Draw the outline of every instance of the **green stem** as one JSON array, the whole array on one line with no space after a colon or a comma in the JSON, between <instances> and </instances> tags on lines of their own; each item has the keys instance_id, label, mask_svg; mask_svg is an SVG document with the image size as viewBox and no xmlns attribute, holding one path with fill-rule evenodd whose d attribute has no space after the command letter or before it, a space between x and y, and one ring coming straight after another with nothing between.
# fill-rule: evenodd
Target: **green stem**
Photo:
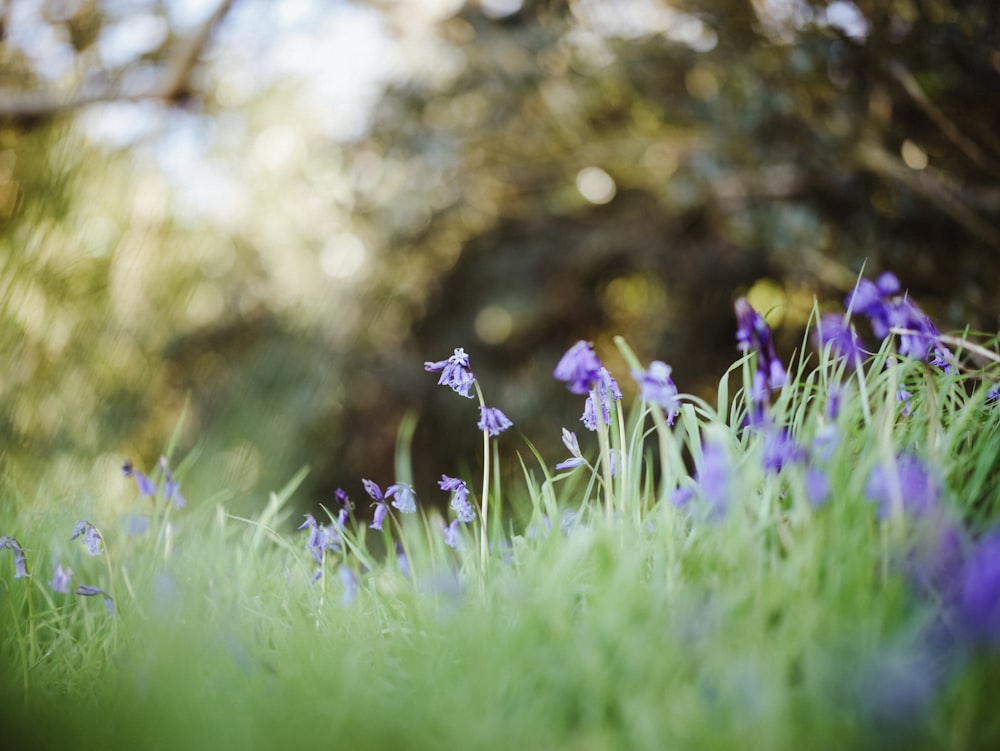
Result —
<instances>
[{"instance_id":1,"label":"green stem","mask_svg":"<svg viewBox=\"0 0 1000 751\"><path fill-rule=\"evenodd\" d=\"M490 477L490 466L489 435L488 431L483 430L483 445L484 449L483 462L483 478L481 496L481 519L480 540L481 578L480 583L482 588L488 562L488 514L489 506L488 502ZM481 390L478 381L473 381L481 408L485 410L485 401Z\"/></svg>"}]
</instances>

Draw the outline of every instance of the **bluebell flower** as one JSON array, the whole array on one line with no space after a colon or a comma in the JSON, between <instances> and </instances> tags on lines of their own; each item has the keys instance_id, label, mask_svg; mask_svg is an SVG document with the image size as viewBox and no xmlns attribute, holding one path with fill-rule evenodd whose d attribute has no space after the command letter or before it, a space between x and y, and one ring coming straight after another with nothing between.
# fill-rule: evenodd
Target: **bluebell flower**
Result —
<instances>
[{"instance_id":1,"label":"bluebell flower","mask_svg":"<svg viewBox=\"0 0 1000 751\"><path fill-rule=\"evenodd\" d=\"M373 521L371 528L382 532L384 520L388 512L388 507L384 500L384 496L379 486L371 480L366 479L362 479L363 486L370 497L375 501L374 505L375 509Z\"/></svg>"},{"instance_id":2,"label":"bluebell flower","mask_svg":"<svg viewBox=\"0 0 1000 751\"><path fill-rule=\"evenodd\" d=\"M559 463L554 467L558 470L575 468L585 463L585 459L582 456L576 434L564 428L562 430L562 439L563 443L571 454L570 458Z\"/></svg>"},{"instance_id":3,"label":"bluebell flower","mask_svg":"<svg viewBox=\"0 0 1000 751\"><path fill-rule=\"evenodd\" d=\"M849 321L845 321L843 316L838 314L826 314L821 316L819 324L813 331L814 344L819 348L831 343L831 354L835 357L843 357L852 362L867 355L867 349Z\"/></svg>"},{"instance_id":4,"label":"bluebell flower","mask_svg":"<svg viewBox=\"0 0 1000 751\"><path fill-rule=\"evenodd\" d=\"M640 387L640 398L647 402L658 405L665 410L667 423L673 425L676 417L679 413L677 403L678 391L671 377L672 368L662 361L656 360L651 362L647 370L633 370L632 375Z\"/></svg>"},{"instance_id":5,"label":"bluebell flower","mask_svg":"<svg viewBox=\"0 0 1000 751\"><path fill-rule=\"evenodd\" d=\"M932 474L915 455L905 454L899 457L891 466L877 465L869 476L865 492L866 496L879 504L878 518L885 519L890 516L896 489L904 510L916 517L926 517L938 508L941 493L941 489L936 479Z\"/></svg>"},{"instance_id":6,"label":"bluebell flower","mask_svg":"<svg viewBox=\"0 0 1000 751\"><path fill-rule=\"evenodd\" d=\"M362 480L363 486L368 494L374 501L379 502L383 501L384 497L381 489L375 482L363 478Z\"/></svg>"},{"instance_id":7,"label":"bluebell flower","mask_svg":"<svg viewBox=\"0 0 1000 751\"><path fill-rule=\"evenodd\" d=\"M175 480L169 467L167 460L165 456L161 456L160 460L160 464L164 474L164 500L167 502L173 502L176 509L180 509L186 505L186 499L181 495L178 484Z\"/></svg>"},{"instance_id":8,"label":"bluebell flower","mask_svg":"<svg viewBox=\"0 0 1000 751\"><path fill-rule=\"evenodd\" d=\"M402 575L407 578L412 578L412 571L409 560L404 547L400 540L395 540L395 550L397 562L397 565Z\"/></svg>"},{"instance_id":9,"label":"bluebell flower","mask_svg":"<svg viewBox=\"0 0 1000 751\"><path fill-rule=\"evenodd\" d=\"M1000 650L1000 529L994 529L982 538L964 562L962 569L959 598L961 624L970 638L990 644Z\"/></svg>"},{"instance_id":10,"label":"bluebell flower","mask_svg":"<svg viewBox=\"0 0 1000 751\"><path fill-rule=\"evenodd\" d=\"M103 538L99 530L87 520L82 520L76 524L72 533L71 540L74 540L83 534L83 542L90 556L98 556L102 554L103 550Z\"/></svg>"},{"instance_id":11,"label":"bluebell flower","mask_svg":"<svg viewBox=\"0 0 1000 751\"><path fill-rule=\"evenodd\" d=\"M869 319L874 333L881 340L887 338L894 328L906 331L899 334L898 353L916 359L924 359L948 373L952 372L954 356L941 340L938 331L928 316L913 302L904 296L898 296L901 286L898 279L890 272L884 272L875 283L865 280L860 280L854 291L844 300L849 310L858 312Z\"/></svg>"},{"instance_id":12,"label":"bluebell flower","mask_svg":"<svg viewBox=\"0 0 1000 751\"><path fill-rule=\"evenodd\" d=\"M806 460L807 452L798 445L787 428L777 429L773 428L766 431L764 439L763 464L765 470L777 473L781 471L783 467L791 463Z\"/></svg>"},{"instance_id":13,"label":"bluebell flower","mask_svg":"<svg viewBox=\"0 0 1000 751\"><path fill-rule=\"evenodd\" d=\"M472 506L468 500L469 491L465 482L458 478L454 478L443 474L441 479L438 483L442 490L448 491L452 493L450 508L456 512L459 520L464 523L471 523L475 518L475 512Z\"/></svg>"},{"instance_id":14,"label":"bluebell flower","mask_svg":"<svg viewBox=\"0 0 1000 751\"><path fill-rule=\"evenodd\" d=\"M337 488L334 492L334 496L335 500L341 509L349 511L353 509L354 505L347 493L347 492L340 488Z\"/></svg>"},{"instance_id":15,"label":"bluebell flower","mask_svg":"<svg viewBox=\"0 0 1000 751\"><path fill-rule=\"evenodd\" d=\"M1000 401L1000 382L995 382L987 392L985 398L988 403L992 402L996 402Z\"/></svg>"},{"instance_id":16,"label":"bluebell flower","mask_svg":"<svg viewBox=\"0 0 1000 751\"><path fill-rule=\"evenodd\" d=\"M60 563L56 565L50 585L53 591L62 594L67 594L69 591L69 587L73 571Z\"/></svg>"},{"instance_id":17,"label":"bluebell flower","mask_svg":"<svg viewBox=\"0 0 1000 751\"><path fill-rule=\"evenodd\" d=\"M14 557L15 569L15 579L27 577L31 575L27 572L26 558L24 550L16 539L11 536L2 536L0 539L0 550L7 549L11 550Z\"/></svg>"},{"instance_id":18,"label":"bluebell flower","mask_svg":"<svg viewBox=\"0 0 1000 751\"><path fill-rule=\"evenodd\" d=\"M356 599L358 587L358 578L354 572L346 565L342 564L338 569L338 576L342 584L344 591L340 602L344 606L350 605Z\"/></svg>"},{"instance_id":19,"label":"bluebell flower","mask_svg":"<svg viewBox=\"0 0 1000 751\"><path fill-rule=\"evenodd\" d=\"M461 520L456 517L450 524L446 526L442 524L442 528L445 544L453 549L458 550L462 550Z\"/></svg>"},{"instance_id":20,"label":"bluebell flower","mask_svg":"<svg viewBox=\"0 0 1000 751\"><path fill-rule=\"evenodd\" d=\"M480 419L478 423L478 430L486 432L491 436L497 436L502 432L509 428L514 424L500 409L480 406Z\"/></svg>"},{"instance_id":21,"label":"bluebell flower","mask_svg":"<svg viewBox=\"0 0 1000 751\"><path fill-rule=\"evenodd\" d=\"M115 615L115 606L112 598L108 594L98 587L94 586L81 584L77 588L75 594L88 597L99 595L103 597L105 606L109 613L113 616Z\"/></svg>"},{"instance_id":22,"label":"bluebell flower","mask_svg":"<svg viewBox=\"0 0 1000 751\"><path fill-rule=\"evenodd\" d=\"M309 536L307 543L307 547L317 565L321 567L328 552L339 553L341 549L340 538L336 531L332 530L326 525L319 524L311 513L305 514L306 520L297 528L300 530L309 529ZM314 581L321 573L321 568L314 578Z\"/></svg>"},{"instance_id":23,"label":"bluebell flower","mask_svg":"<svg viewBox=\"0 0 1000 751\"><path fill-rule=\"evenodd\" d=\"M587 394L594 388L600 377L601 364L589 343L581 340L577 342L562 356L553 373L556 379L567 383L570 392L578 394Z\"/></svg>"},{"instance_id":24,"label":"bluebell flower","mask_svg":"<svg viewBox=\"0 0 1000 751\"><path fill-rule=\"evenodd\" d=\"M756 403L764 403L770 397L766 388L777 389L787 384L787 372L777 356L771 331L763 316L752 308L747 300L742 297L735 300L734 307L738 324L736 337L739 348L746 352L752 349L757 353L756 366L751 393L751 400Z\"/></svg>"},{"instance_id":25,"label":"bluebell flower","mask_svg":"<svg viewBox=\"0 0 1000 751\"><path fill-rule=\"evenodd\" d=\"M723 446L714 442L707 442L703 447L701 464L696 468L695 481L696 487L687 486L676 489L672 502L679 507L685 506L698 496L705 501L710 516L716 518L723 516L728 508L730 498L732 474L728 453Z\"/></svg>"},{"instance_id":26,"label":"bluebell flower","mask_svg":"<svg viewBox=\"0 0 1000 751\"><path fill-rule=\"evenodd\" d=\"M136 469L130 460L126 460L122 466L122 470L125 477L134 477L141 496L155 497L157 492L157 488L149 478L140 471Z\"/></svg>"},{"instance_id":27,"label":"bluebell flower","mask_svg":"<svg viewBox=\"0 0 1000 751\"><path fill-rule=\"evenodd\" d=\"M473 398L470 389L476 379L471 371L469 359L463 348L456 348L452 356L445 360L437 362L425 362L425 371L432 372L442 372L437 384L449 386L457 393L468 398Z\"/></svg>"},{"instance_id":28,"label":"bluebell flower","mask_svg":"<svg viewBox=\"0 0 1000 751\"><path fill-rule=\"evenodd\" d=\"M610 424L611 416L612 402L622 400L622 393L617 383L604 366L599 369L597 383L592 391L588 395L581 420L588 430L596 431L598 426L598 419L605 425Z\"/></svg>"},{"instance_id":29,"label":"bluebell flower","mask_svg":"<svg viewBox=\"0 0 1000 751\"><path fill-rule=\"evenodd\" d=\"M829 497L831 487L828 475L823 469L813 466L808 466L805 472L805 486L807 499L813 507L819 507L826 503Z\"/></svg>"},{"instance_id":30,"label":"bluebell flower","mask_svg":"<svg viewBox=\"0 0 1000 751\"><path fill-rule=\"evenodd\" d=\"M403 513L416 513L416 499L414 489L408 484L399 482L392 485L386 490L385 499L393 498L392 505Z\"/></svg>"},{"instance_id":31,"label":"bluebell flower","mask_svg":"<svg viewBox=\"0 0 1000 751\"><path fill-rule=\"evenodd\" d=\"M383 531L383 524L388 512L388 506L383 502L379 502L375 504L375 510L372 523L371 528L379 531Z\"/></svg>"}]
</instances>

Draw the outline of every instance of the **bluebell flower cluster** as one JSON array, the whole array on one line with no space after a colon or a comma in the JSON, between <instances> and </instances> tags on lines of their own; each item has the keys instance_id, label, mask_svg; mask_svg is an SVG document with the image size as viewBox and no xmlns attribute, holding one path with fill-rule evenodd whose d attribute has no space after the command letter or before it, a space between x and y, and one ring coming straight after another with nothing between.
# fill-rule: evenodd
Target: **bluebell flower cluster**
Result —
<instances>
[{"instance_id":1,"label":"bluebell flower cluster","mask_svg":"<svg viewBox=\"0 0 1000 751\"><path fill-rule=\"evenodd\" d=\"M456 348L452 356L445 360L436 362L426 362L424 366L426 372L441 372L438 385L446 385L457 393L467 398L474 398L470 391L475 381L475 378L470 368L469 358L463 348Z\"/></svg>"},{"instance_id":2,"label":"bluebell flower cluster","mask_svg":"<svg viewBox=\"0 0 1000 751\"><path fill-rule=\"evenodd\" d=\"M903 356L926 361L948 373L953 371L954 356L941 340L940 335L933 323L920 307L901 291L901 284L893 273L887 271L878 276L875 282L862 278L847 297L844 303L849 315L858 314L869 320L873 334L881 341L894 334L898 336L897 353ZM853 359L866 352L866 347L843 317L836 314L825 314L821 319L816 335L819 347L831 342L834 354Z\"/></svg>"},{"instance_id":3,"label":"bluebell flower cluster","mask_svg":"<svg viewBox=\"0 0 1000 751\"><path fill-rule=\"evenodd\" d=\"M671 377L672 368L662 361L654 360L646 370L635 370L632 374L640 388L640 398L647 403L659 405L665 412L667 424L673 425L676 417L679 413L678 390Z\"/></svg>"},{"instance_id":4,"label":"bluebell flower cluster","mask_svg":"<svg viewBox=\"0 0 1000 751\"><path fill-rule=\"evenodd\" d=\"M766 404L769 400L769 389L774 390L786 385L788 378L784 365L777 356L772 333L763 316L755 310L745 298L741 297L735 301L734 306L738 324L736 337L739 348L744 352L756 351L756 367L752 382L751 399L754 404Z\"/></svg>"},{"instance_id":5,"label":"bluebell flower cluster","mask_svg":"<svg viewBox=\"0 0 1000 751\"><path fill-rule=\"evenodd\" d=\"M607 426L612 421L610 416L613 402L622 400L622 393L617 382L596 355L590 343L580 340L573 345L563 355L553 371L553 376L558 380L565 382L570 392L587 396L581 420L589 431L597 431L599 422Z\"/></svg>"},{"instance_id":6,"label":"bluebell flower cluster","mask_svg":"<svg viewBox=\"0 0 1000 751\"><path fill-rule=\"evenodd\" d=\"M468 499L469 491L466 483L462 479L442 475L442 479L438 483L440 488L451 493L450 508L456 512L459 521L463 523L471 523L475 518L475 512Z\"/></svg>"}]
</instances>

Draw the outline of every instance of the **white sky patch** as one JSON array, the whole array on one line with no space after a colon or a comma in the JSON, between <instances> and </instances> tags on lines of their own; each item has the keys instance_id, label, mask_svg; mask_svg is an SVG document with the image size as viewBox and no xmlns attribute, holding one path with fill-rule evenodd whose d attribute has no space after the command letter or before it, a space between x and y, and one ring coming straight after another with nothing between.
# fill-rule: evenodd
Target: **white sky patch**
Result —
<instances>
[{"instance_id":1,"label":"white sky patch","mask_svg":"<svg viewBox=\"0 0 1000 751\"><path fill-rule=\"evenodd\" d=\"M123 66L142 55L156 50L166 39L169 29L166 21L161 17L150 14L139 14L125 17L113 25L104 29L98 41L98 48L102 59L106 65L113 67Z\"/></svg>"},{"instance_id":2,"label":"white sky patch","mask_svg":"<svg viewBox=\"0 0 1000 751\"><path fill-rule=\"evenodd\" d=\"M827 24L844 32L850 38L860 40L866 38L870 30L867 20L855 4L844 0L835 0L826 7L825 16Z\"/></svg>"}]
</instances>

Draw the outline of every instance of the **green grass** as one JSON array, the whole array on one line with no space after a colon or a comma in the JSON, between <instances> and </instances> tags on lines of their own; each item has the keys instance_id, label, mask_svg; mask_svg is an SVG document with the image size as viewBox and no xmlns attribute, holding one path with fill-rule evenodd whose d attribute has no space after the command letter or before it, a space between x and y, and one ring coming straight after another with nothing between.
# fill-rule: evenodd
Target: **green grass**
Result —
<instances>
[{"instance_id":1,"label":"green grass","mask_svg":"<svg viewBox=\"0 0 1000 751\"><path fill-rule=\"evenodd\" d=\"M10 551L0 551L0 701L3 738L16 748L241 749L349 748L354 749L663 749L988 748L1000 735L992 703L1000 686L1000 660L988 646L949 636L950 606L942 592L915 586L912 561L928 557L942 527L961 529L966 548L994 523L1000 510L1000 406L986 402L980 373L948 375L915 360L885 368L889 343L860 372L815 353L797 366L767 413L807 449L824 428L838 435L829 458L809 460L829 473L832 492L819 508L805 498L805 462L790 462L778 474L762 469L763 430L738 430L748 409L743 392L752 364L738 361L720 383L718 406L687 397L675 426L667 428L661 411L636 404L598 435L579 432L584 455L595 468L556 473L550 468L565 456L540 458L528 443L519 455L486 458L523 467L524 485L500 488L493 472L488 553L483 557L477 523L467 528L461 552L445 547L437 511L393 517L382 536L355 518L345 533L343 554L325 560L320 578L289 505L300 477L274 495L258 519L238 519L211 498L216 489L185 489L190 505L155 519L145 535L128 534L129 516L150 505L104 463L83 477L7 478L0 503L0 531L23 544L32 576L15 580ZM880 520L865 490L872 470L893 465L907 451L918 455L944 485L940 510L925 518L902 512ZM681 509L671 501L677 485L689 486L705 440L725 447L731 470L728 512L711 517L695 501ZM111 618L100 598L56 593L48 584L57 560L74 569L73 585L94 584L113 597L118 614ZM92 558L69 534L79 519L90 519L103 533L106 554ZM833 386L843 389L842 408L832 423L824 412ZM345 602L341 564L358 576L357 597ZM412 577L384 550L403 540ZM908 415L895 397L902 383L912 394ZM407 424L401 432L400 471L405 473ZM605 472L608 449L616 451L618 472Z\"/></svg>"}]
</instances>

